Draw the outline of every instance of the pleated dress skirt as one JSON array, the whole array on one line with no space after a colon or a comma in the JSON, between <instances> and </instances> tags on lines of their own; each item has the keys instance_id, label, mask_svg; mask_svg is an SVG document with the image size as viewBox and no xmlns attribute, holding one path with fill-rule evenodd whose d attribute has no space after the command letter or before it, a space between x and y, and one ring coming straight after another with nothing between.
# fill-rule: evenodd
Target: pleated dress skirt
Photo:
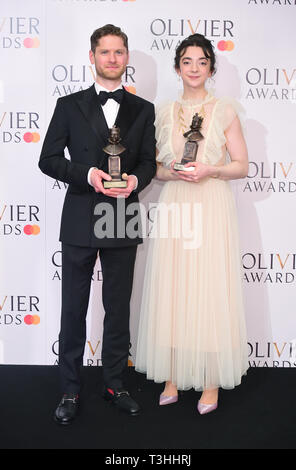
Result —
<instances>
[{"instance_id":1,"label":"pleated dress skirt","mask_svg":"<svg viewBox=\"0 0 296 470\"><path fill-rule=\"evenodd\" d=\"M247 341L242 290L242 275L235 201L229 183L220 179L208 178L198 183L190 183L183 181L170 181L165 183L161 193L152 232L149 241L139 325L135 367L137 371L145 373L148 378L157 382L172 381L179 390L202 390L220 387L227 389L231 389L240 384L248 368Z\"/></svg>"}]
</instances>

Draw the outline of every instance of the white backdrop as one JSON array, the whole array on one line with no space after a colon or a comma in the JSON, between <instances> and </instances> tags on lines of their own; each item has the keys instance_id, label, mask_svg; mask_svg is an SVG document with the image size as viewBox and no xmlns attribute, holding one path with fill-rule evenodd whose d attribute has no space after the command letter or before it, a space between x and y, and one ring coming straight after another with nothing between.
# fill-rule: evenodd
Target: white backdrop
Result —
<instances>
[{"instance_id":1,"label":"white backdrop","mask_svg":"<svg viewBox=\"0 0 296 470\"><path fill-rule=\"evenodd\" d=\"M182 0L78 0L0 0L0 140L1 144L0 201L0 364L56 364L60 316L61 264L60 244L58 240L61 209L66 189L64 184L44 176L37 168L40 150L57 98L88 87L94 82L94 71L88 61L89 37L96 28L110 22L119 26L128 34L131 56L124 83L131 91L157 104L177 96L180 86L173 68L174 50L180 41L195 31L204 34L215 44L218 61L218 71L212 84L218 96L231 96L240 102L243 109L241 117L248 146L250 163L248 178L233 183L238 208L241 239L242 270L248 332L250 365L254 367L296 367L295 285L296 281L295 216L296 175L295 152L296 71L295 54L296 32L295 28L296 4L295 0ZM98 262L94 274L89 310L85 365L100 365L103 312L101 302L101 272ZM148 240L139 248L131 310L131 364L134 363L139 310ZM140 196L145 204L157 201L161 183L155 181Z\"/></svg>"}]
</instances>

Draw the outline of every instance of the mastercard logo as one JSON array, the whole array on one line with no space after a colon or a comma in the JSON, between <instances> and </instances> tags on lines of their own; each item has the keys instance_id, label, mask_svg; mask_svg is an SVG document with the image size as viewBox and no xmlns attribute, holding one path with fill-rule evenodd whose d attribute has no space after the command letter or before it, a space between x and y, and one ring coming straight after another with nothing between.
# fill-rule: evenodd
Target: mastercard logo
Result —
<instances>
[{"instance_id":1,"label":"mastercard logo","mask_svg":"<svg viewBox=\"0 0 296 470\"><path fill-rule=\"evenodd\" d=\"M39 133L35 132L31 133L32 132L28 132L24 134L23 139L26 143L35 143L39 142L40 138L40 137Z\"/></svg>"},{"instance_id":2,"label":"mastercard logo","mask_svg":"<svg viewBox=\"0 0 296 470\"><path fill-rule=\"evenodd\" d=\"M128 93L136 94L136 88L133 86L125 86L126 91L130 92Z\"/></svg>"},{"instance_id":3,"label":"mastercard logo","mask_svg":"<svg viewBox=\"0 0 296 470\"><path fill-rule=\"evenodd\" d=\"M40 227L37 225L26 225L23 230L26 235L38 235L40 232Z\"/></svg>"},{"instance_id":4,"label":"mastercard logo","mask_svg":"<svg viewBox=\"0 0 296 470\"><path fill-rule=\"evenodd\" d=\"M36 325L40 324L40 317L37 315L26 315L24 318L24 323L28 325Z\"/></svg>"},{"instance_id":5,"label":"mastercard logo","mask_svg":"<svg viewBox=\"0 0 296 470\"><path fill-rule=\"evenodd\" d=\"M23 41L23 43L24 47L29 48L38 48L40 44L40 42L38 38L25 38Z\"/></svg>"},{"instance_id":6,"label":"mastercard logo","mask_svg":"<svg viewBox=\"0 0 296 470\"><path fill-rule=\"evenodd\" d=\"M230 51L234 49L234 45L233 41L230 40L226 41L222 40L218 42L217 46L220 51Z\"/></svg>"}]
</instances>

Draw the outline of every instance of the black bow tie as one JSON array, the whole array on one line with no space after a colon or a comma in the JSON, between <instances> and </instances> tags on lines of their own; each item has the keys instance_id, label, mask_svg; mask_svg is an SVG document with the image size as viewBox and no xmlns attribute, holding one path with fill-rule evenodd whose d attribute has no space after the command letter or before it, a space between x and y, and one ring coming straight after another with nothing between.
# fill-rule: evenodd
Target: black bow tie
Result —
<instances>
[{"instance_id":1,"label":"black bow tie","mask_svg":"<svg viewBox=\"0 0 296 470\"><path fill-rule=\"evenodd\" d=\"M123 95L123 89L119 89L113 92L100 91L99 95L98 96L100 104L103 105L107 102L108 99L113 99L119 103L121 102Z\"/></svg>"}]
</instances>

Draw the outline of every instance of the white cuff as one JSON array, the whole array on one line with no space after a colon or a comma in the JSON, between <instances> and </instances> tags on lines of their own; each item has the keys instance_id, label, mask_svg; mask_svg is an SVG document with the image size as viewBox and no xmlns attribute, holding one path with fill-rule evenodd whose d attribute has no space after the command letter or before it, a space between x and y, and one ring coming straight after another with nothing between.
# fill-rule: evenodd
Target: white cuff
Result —
<instances>
[{"instance_id":1,"label":"white cuff","mask_svg":"<svg viewBox=\"0 0 296 470\"><path fill-rule=\"evenodd\" d=\"M136 179L136 184L134 190L136 190L138 186L138 179L136 175L131 175L134 176Z\"/></svg>"},{"instance_id":2,"label":"white cuff","mask_svg":"<svg viewBox=\"0 0 296 470\"><path fill-rule=\"evenodd\" d=\"M94 169L98 169L95 167L91 167L89 171L88 172L87 178L88 184L92 186L90 178L91 171Z\"/></svg>"}]
</instances>

